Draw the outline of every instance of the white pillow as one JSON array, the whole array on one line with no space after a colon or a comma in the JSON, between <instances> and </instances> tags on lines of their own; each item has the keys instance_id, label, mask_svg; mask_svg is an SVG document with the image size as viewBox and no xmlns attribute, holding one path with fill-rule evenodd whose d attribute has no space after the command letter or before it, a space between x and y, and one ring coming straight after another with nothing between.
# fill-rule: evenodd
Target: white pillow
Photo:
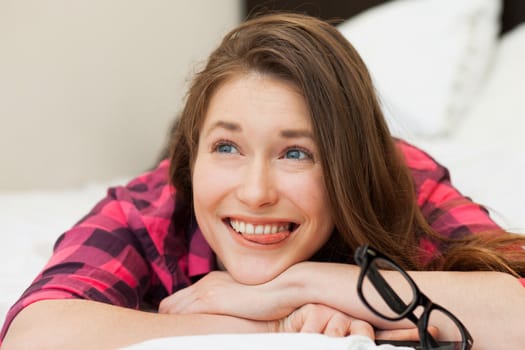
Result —
<instances>
[{"instance_id":1,"label":"white pillow","mask_svg":"<svg viewBox=\"0 0 525 350\"><path fill-rule=\"evenodd\" d=\"M525 81L525 24L524 22L502 36L495 51L494 61L487 76L486 82L481 88L466 116L465 121L458 133L463 138L475 140L481 144L490 140L489 144L498 141L507 144L511 141L524 145L523 131L525 130L525 105L524 101ZM520 151L525 150L523 146Z\"/></svg>"},{"instance_id":2,"label":"white pillow","mask_svg":"<svg viewBox=\"0 0 525 350\"><path fill-rule=\"evenodd\" d=\"M449 133L468 105L477 88L483 81L484 74L490 64L499 29L500 0L395 0L370 9L340 24L339 29L361 54L372 75L382 103L386 118L394 134L398 136L416 135L437 136Z\"/></svg>"}]
</instances>

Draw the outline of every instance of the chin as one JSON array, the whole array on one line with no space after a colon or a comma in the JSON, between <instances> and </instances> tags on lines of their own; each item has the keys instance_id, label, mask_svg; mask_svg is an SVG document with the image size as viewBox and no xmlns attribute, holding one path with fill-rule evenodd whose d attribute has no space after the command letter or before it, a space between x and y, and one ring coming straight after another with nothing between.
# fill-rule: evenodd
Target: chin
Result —
<instances>
[{"instance_id":1,"label":"chin","mask_svg":"<svg viewBox=\"0 0 525 350\"><path fill-rule=\"evenodd\" d=\"M271 269L260 267L255 267L251 268L245 268L241 270L235 269L226 269L236 281L243 284L250 285L255 285L262 284L268 282L276 277L282 273L286 268L279 269L275 267Z\"/></svg>"}]
</instances>

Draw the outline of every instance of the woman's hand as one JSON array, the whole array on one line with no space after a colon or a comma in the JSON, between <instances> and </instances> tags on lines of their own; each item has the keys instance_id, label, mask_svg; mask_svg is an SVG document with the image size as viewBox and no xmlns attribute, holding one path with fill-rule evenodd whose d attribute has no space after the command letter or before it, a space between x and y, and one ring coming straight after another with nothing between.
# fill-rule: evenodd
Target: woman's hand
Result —
<instances>
[{"instance_id":1,"label":"woman's hand","mask_svg":"<svg viewBox=\"0 0 525 350\"><path fill-rule=\"evenodd\" d=\"M237 282L226 272L220 271L214 271L205 276L196 283L163 299L159 307L159 313L184 314L220 314L267 322L268 330L272 332L308 332L319 333L334 336L345 336L351 334L363 335L372 339L399 340L418 340L418 333L416 328L375 331L373 326L368 322L353 317L326 305L309 303L293 306L288 300L285 304L278 288L270 282L260 285L244 285Z\"/></svg>"},{"instance_id":2,"label":"woman's hand","mask_svg":"<svg viewBox=\"0 0 525 350\"><path fill-rule=\"evenodd\" d=\"M317 333L333 336L344 336L352 334L363 335L374 339L374 330L371 324L364 321L355 319L339 311L324 305L318 304L307 304L297 309L287 316L277 321L271 322L270 331L279 332L294 332Z\"/></svg>"},{"instance_id":3,"label":"woman's hand","mask_svg":"<svg viewBox=\"0 0 525 350\"><path fill-rule=\"evenodd\" d=\"M419 341L418 328L387 330L375 330L371 324L365 321L354 318L340 311L324 305L318 304L306 304L282 319L270 323L270 332L294 332L317 333L333 336L362 335L373 339L408 341ZM439 336L438 331L434 326L428 329L434 337Z\"/></svg>"},{"instance_id":4,"label":"woman's hand","mask_svg":"<svg viewBox=\"0 0 525 350\"><path fill-rule=\"evenodd\" d=\"M266 321L280 319L288 315L303 305L310 303L328 304L311 299L304 288L308 279L322 263L301 262L294 265L272 280L258 285L247 285L239 283L227 271L212 271L191 286L178 291L162 300L159 306L159 313L186 314L204 313L228 315L255 320ZM318 290L317 284L313 289ZM351 278L349 274L346 278Z\"/></svg>"},{"instance_id":5,"label":"woman's hand","mask_svg":"<svg viewBox=\"0 0 525 350\"><path fill-rule=\"evenodd\" d=\"M289 289L278 287L270 282L259 285L244 285L234 280L229 273L222 271L212 271L196 283L169 296L162 300L159 306L159 313L184 314L193 314L200 313L228 315L255 320L267 321L280 319L290 314L301 305L283 301L290 298L282 298L284 293L290 293Z\"/></svg>"}]
</instances>

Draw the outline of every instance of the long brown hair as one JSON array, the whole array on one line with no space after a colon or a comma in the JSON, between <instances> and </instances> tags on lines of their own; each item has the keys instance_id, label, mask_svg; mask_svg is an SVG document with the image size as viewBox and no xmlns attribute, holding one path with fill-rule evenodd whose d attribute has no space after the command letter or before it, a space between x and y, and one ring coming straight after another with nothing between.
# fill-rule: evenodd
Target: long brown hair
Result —
<instances>
[{"instance_id":1,"label":"long brown hair","mask_svg":"<svg viewBox=\"0 0 525 350\"><path fill-rule=\"evenodd\" d=\"M181 200L191 206L192 196L191 171L195 158L199 135L209 100L219 85L232 76L255 71L293 82L303 94L309 110L315 137L319 150L335 228L331 239L317 257L324 260L352 261L351 254L357 246L367 243L384 252L406 269L420 269L424 268L494 270L523 273L525 269L525 259L522 253L505 258L510 244L525 244L522 236L500 235L474 235L456 240L444 239L429 226L416 203L416 195L412 176L400 154L384 120L369 73L359 55L351 45L332 25L309 16L282 13L256 17L245 22L227 34L220 45L211 55L204 69L197 73L188 92L185 106L172 136L170 178ZM419 254L419 238L425 234L447 243L448 250L441 256L436 256L430 265L423 266Z\"/></svg>"}]
</instances>

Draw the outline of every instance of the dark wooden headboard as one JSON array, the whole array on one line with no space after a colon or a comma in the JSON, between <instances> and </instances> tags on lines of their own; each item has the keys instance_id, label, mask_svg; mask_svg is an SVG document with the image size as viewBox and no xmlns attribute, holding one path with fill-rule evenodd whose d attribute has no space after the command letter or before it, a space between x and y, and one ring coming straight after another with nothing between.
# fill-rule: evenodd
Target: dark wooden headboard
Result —
<instances>
[{"instance_id":1,"label":"dark wooden headboard","mask_svg":"<svg viewBox=\"0 0 525 350\"><path fill-rule=\"evenodd\" d=\"M243 0L245 18L256 13L268 11L291 11L305 13L327 20L342 21L371 7L392 0L288 0ZM519 24L525 21L525 0L503 0L502 25L502 33L507 32Z\"/></svg>"},{"instance_id":2,"label":"dark wooden headboard","mask_svg":"<svg viewBox=\"0 0 525 350\"><path fill-rule=\"evenodd\" d=\"M504 5L502 17L502 32L506 32L512 29L521 23L525 22L525 0L504 0Z\"/></svg>"}]
</instances>

